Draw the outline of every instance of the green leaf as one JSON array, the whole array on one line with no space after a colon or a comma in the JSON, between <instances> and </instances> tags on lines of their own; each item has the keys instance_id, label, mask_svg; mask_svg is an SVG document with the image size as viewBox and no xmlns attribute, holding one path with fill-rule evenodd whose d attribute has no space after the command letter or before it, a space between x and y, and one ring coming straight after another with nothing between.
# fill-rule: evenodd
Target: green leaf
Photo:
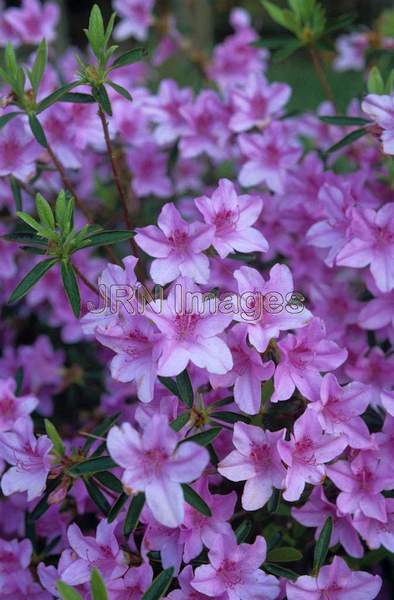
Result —
<instances>
[{"instance_id":1,"label":"green leaf","mask_svg":"<svg viewBox=\"0 0 394 600\"><path fill-rule=\"evenodd\" d=\"M61 265L61 272L63 284L64 288L72 309L74 314L76 318L79 318L80 314L81 303L80 298L80 294L77 279L73 266L68 260L62 260Z\"/></svg>"},{"instance_id":2,"label":"green leaf","mask_svg":"<svg viewBox=\"0 0 394 600\"><path fill-rule=\"evenodd\" d=\"M386 94L389 95L394 91L394 69L392 69L388 78L386 82L385 91Z\"/></svg>"},{"instance_id":3,"label":"green leaf","mask_svg":"<svg viewBox=\"0 0 394 600\"><path fill-rule=\"evenodd\" d=\"M335 116L322 116L318 119L323 122L331 125L346 126L350 126L365 125L371 123L371 121L363 118L356 117L342 116L339 115Z\"/></svg>"},{"instance_id":4,"label":"green leaf","mask_svg":"<svg viewBox=\"0 0 394 600\"><path fill-rule=\"evenodd\" d=\"M116 244L127 240L133 237L134 233L130 231L122 230L112 230L107 231L99 232L93 235L91 235L80 244L78 248L79 249L96 246Z\"/></svg>"},{"instance_id":5,"label":"green leaf","mask_svg":"<svg viewBox=\"0 0 394 600\"><path fill-rule=\"evenodd\" d=\"M385 86L383 78L377 66L373 66L370 71L368 78L367 84L367 88L369 93L381 95L385 93Z\"/></svg>"},{"instance_id":6,"label":"green leaf","mask_svg":"<svg viewBox=\"0 0 394 600\"><path fill-rule=\"evenodd\" d=\"M92 430L91 435L85 442L82 451L85 455L87 453L91 446L95 443L96 439L94 438L102 438L116 422L120 415L119 411L118 413L104 419Z\"/></svg>"},{"instance_id":7,"label":"green leaf","mask_svg":"<svg viewBox=\"0 0 394 600\"><path fill-rule=\"evenodd\" d=\"M287 579L291 581L295 581L299 576L298 574L291 570L277 565L274 565L267 563L264 565L264 569L269 573L278 577L281 577Z\"/></svg>"},{"instance_id":8,"label":"green leaf","mask_svg":"<svg viewBox=\"0 0 394 600\"><path fill-rule=\"evenodd\" d=\"M184 499L187 503L199 512L207 517L211 517L212 513L210 508L206 502L201 497L192 487L186 484L181 484L183 489Z\"/></svg>"},{"instance_id":9,"label":"green leaf","mask_svg":"<svg viewBox=\"0 0 394 600\"><path fill-rule=\"evenodd\" d=\"M108 596L105 584L98 570L94 568L91 573L91 586L92 600L108 600Z\"/></svg>"},{"instance_id":10,"label":"green leaf","mask_svg":"<svg viewBox=\"0 0 394 600\"><path fill-rule=\"evenodd\" d=\"M70 103L90 104L94 104L96 101L94 97L90 94L83 93L77 92L68 92L61 98L61 102Z\"/></svg>"},{"instance_id":11,"label":"green leaf","mask_svg":"<svg viewBox=\"0 0 394 600\"><path fill-rule=\"evenodd\" d=\"M114 26L117 15L115 11L111 16L107 25L107 27L105 33L105 34L104 44L106 48L108 44L113 31Z\"/></svg>"},{"instance_id":12,"label":"green leaf","mask_svg":"<svg viewBox=\"0 0 394 600\"><path fill-rule=\"evenodd\" d=\"M185 412L180 415L170 423L171 428L175 431L178 432L187 424L190 419L190 414L189 412Z\"/></svg>"},{"instance_id":13,"label":"green leaf","mask_svg":"<svg viewBox=\"0 0 394 600\"><path fill-rule=\"evenodd\" d=\"M304 45L303 43L296 39L289 42L284 46L280 49L275 52L273 56L273 62L280 62L285 60L290 57L290 56Z\"/></svg>"},{"instance_id":14,"label":"green leaf","mask_svg":"<svg viewBox=\"0 0 394 600\"><path fill-rule=\"evenodd\" d=\"M24 114L20 112L10 112L0 116L0 129L2 129L6 124L19 115Z\"/></svg>"},{"instance_id":15,"label":"green leaf","mask_svg":"<svg viewBox=\"0 0 394 600\"><path fill-rule=\"evenodd\" d=\"M35 138L40 145L46 148L48 147L48 145L44 130L43 129L41 124L36 116L36 115L31 114L30 116L29 114L29 122L31 130Z\"/></svg>"},{"instance_id":16,"label":"green leaf","mask_svg":"<svg viewBox=\"0 0 394 600\"><path fill-rule=\"evenodd\" d=\"M64 191L65 190L61 190L58 195L56 200L55 207L55 213L56 223L58 227L62 230L64 225L64 220L66 209L66 195Z\"/></svg>"},{"instance_id":17,"label":"green leaf","mask_svg":"<svg viewBox=\"0 0 394 600\"><path fill-rule=\"evenodd\" d=\"M38 105L37 110L37 114L42 112L54 104L59 101L63 101L64 97L70 90L74 88L78 85L80 85L78 81L76 82L68 83L56 90L41 101Z\"/></svg>"},{"instance_id":18,"label":"green leaf","mask_svg":"<svg viewBox=\"0 0 394 600\"><path fill-rule=\"evenodd\" d=\"M24 370L22 366L21 366L16 370L15 377L15 382L16 384L15 395L20 397L22 390L24 375Z\"/></svg>"},{"instance_id":19,"label":"green leaf","mask_svg":"<svg viewBox=\"0 0 394 600\"><path fill-rule=\"evenodd\" d=\"M72 466L68 469L68 473L73 476L90 475L94 474L101 471L106 471L113 468L118 465L108 456L103 456L105 457L91 458L85 461Z\"/></svg>"},{"instance_id":20,"label":"green leaf","mask_svg":"<svg viewBox=\"0 0 394 600\"><path fill-rule=\"evenodd\" d=\"M75 589L61 581L58 581L56 586L58 591L60 594L62 599L65 600L83 600L82 597Z\"/></svg>"},{"instance_id":21,"label":"green leaf","mask_svg":"<svg viewBox=\"0 0 394 600\"><path fill-rule=\"evenodd\" d=\"M101 107L104 112L110 116L112 116L112 109L109 97L104 85L97 86L99 87L92 88L92 93L96 101Z\"/></svg>"},{"instance_id":22,"label":"green leaf","mask_svg":"<svg viewBox=\"0 0 394 600\"><path fill-rule=\"evenodd\" d=\"M313 573L318 573L319 569L325 562L329 547L330 543L333 526L333 522L332 517L328 517L322 529L318 539L315 546L313 568Z\"/></svg>"},{"instance_id":23,"label":"green leaf","mask_svg":"<svg viewBox=\"0 0 394 600\"><path fill-rule=\"evenodd\" d=\"M35 200L37 212L39 216L41 223L45 226L51 229L55 228L55 221L53 213L51 208L49 204L45 198L39 193L38 193Z\"/></svg>"},{"instance_id":24,"label":"green leaf","mask_svg":"<svg viewBox=\"0 0 394 600\"><path fill-rule=\"evenodd\" d=\"M118 57L110 67L110 71L121 67L139 62L148 54L146 48L139 47L128 51Z\"/></svg>"},{"instance_id":25,"label":"green leaf","mask_svg":"<svg viewBox=\"0 0 394 600\"><path fill-rule=\"evenodd\" d=\"M237 539L237 543L240 544L246 541L248 538L253 528L253 524L251 520L250 519L246 519L237 527L234 533L235 533Z\"/></svg>"},{"instance_id":26,"label":"green leaf","mask_svg":"<svg viewBox=\"0 0 394 600\"><path fill-rule=\"evenodd\" d=\"M178 397L179 393L176 382L171 378L169 377L158 376L159 381L173 394Z\"/></svg>"},{"instance_id":27,"label":"green leaf","mask_svg":"<svg viewBox=\"0 0 394 600\"><path fill-rule=\"evenodd\" d=\"M109 513L111 508L107 500L103 494L94 482L88 479L85 479L84 482L89 495L92 500L106 517Z\"/></svg>"},{"instance_id":28,"label":"green leaf","mask_svg":"<svg viewBox=\"0 0 394 600\"><path fill-rule=\"evenodd\" d=\"M271 2L264 0L260 0L261 3L273 20L287 29L293 32L297 34L298 26L295 16L288 10L281 9Z\"/></svg>"},{"instance_id":29,"label":"green leaf","mask_svg":"<svg viewBox=\"0 0 394 600\"><path fill-rule=\"evenodd\" d=\"M291 547L278 547L280 548L275 548L268 552L267 559L270 562L294 562L299 560L303 558L303 556L301 552L295 548Z\"/></svg>"},{"instance_id":30,"label":"green leaf","mask_svg":"<svg viewBox=\"0 0 394 600\"><path fill-rule=\"evenodd\" d=\"M16 81L18 73L18 66L15 51L11 43L9 41L6 45L4 53L6 71L13 80Z\"/></svg>"},{"instance_id":31,"label":"green leaf","mask_svg":"<svg viewBox=\"0 0 394 600\"><path fill-rule=\"evenodd\" d=\"M17 211L22 211L22 198L21 189L18 181L15 177L11 176L10 180L13 197L15 202L15 206Z\"/></svg>"},{"instance_id":32,"label":"green leaf","mask_svg":"<svg viewBox=\"0 0 394 600\"><path fill-rule=\"evenodd\" d=\"M123 484L112 472L108 471L102 471L94 473L94 479L98 481L102 484L107 488L119 494L123 493ZM94 455L92 458L96 458Z\"/></svg>"},{"instance_id":33,"label":"green leaf","mask_svg":"<svg viewBox=\"0 0 394 600\"><path fill-rule=\"evenodd\" d=\"M132 498L127 514L124 524L124 535L127 539L134 530L138 524L139 519L145 502L145 494L141 492Z\"/></svg>"},{"instance_id":34,"label":"green leaf","mask_svg":"<svg viewBox=\"0 0 394 600\"><path fill-rule=\"evenodd\" d=\"M58 240L57 239L56 233L47 227L41 224L35 219L28 214L22 211L17 211L16 214L18 218L19 218L27 224L38 233L41 237L54 240Z\"/></svg>"},{"instance_id":35,"label":"green leaf","mask_svg":"<svg viewBox=\"0 0 394 600\"><path fill-rule=\"evenodd\" d=\"M101 58L100 57L105 48L105 35L104 24L102 14L99 7L96 3L92 9L90 15L89 22L89 26L87 36L93 51L97 58Z\"/></svg>"},{"instance_id":36,"label":"green leaf","mask_svg":"<svg viewBox=\"0 0 394 600\"><path fill-rule=\"evenodd\" d=\"M173 566L169 568L164 570L156 577L151 585L147 591L142 596L141 600L157 600L163 597L167 591L171 583L173 576L174 570Z\"/></svg>"},{"instance_id":37,"label":"green leaf","mask_svg":"<svg viewBox=\"0 0 394 600\"><path fill-rule=\"evenodd\" d=\"M112 81L111 81L106 82L120 95L122 96L126 99L130 101L134 101L131 95L128 91L128 90Z\"/></svg>"},{"instance_id":38,"label":"green leaf","mask_svg":"<svg viewBox=\"0 0 394 600\"><path fill-rule=\"evenodd\" d=\"M354 131L347 135L338 142L329 148L325 152L326 154L330 154L346 146L351 144L359 139L364 136L368 134L368 129L362 128Z\"/></svg>"},{"instance_id":39,"label":"green leaf","mask_svg":"<svg viewBox=\"0 0 394 600\"><path fill-rule=\"evenodd\" d=\"M126 493L121 493L111 508L110 512L107 519L109 523L113 522L117 517L119 513L128 499L130 497L125 494Z\"/></svg>"},{"instance_id":40,"label":"green leaf","mask_svg":"<svg viewBox=\"0 0 394 600\"><path fill-rule=\"evenodd\" d=\"M240 414L229 411L222 411L216 412L211 414L210 417L224 422L233 424L239 421L246 423L250 423L250 418L245 415Z\"/></svg>"},{"instance_id":41,"label":"green leaf","mask_svg":"<svg viewBox=\"0 0 394 600\"><path fill-rule=\"evenodd\" d=\"M221 427L215 427L188 437L183 439L178 443L189 442L193 442L198 444L202 446L207 446L218 436L221 431Z\"/></svg>"},{"instance_id":42,"label":"green leaf","mask_svg":"<svg viewBox=\"0 0 394 600\"><path fill-rule=\"evenodd\" d=\"M183 372L176 376L176 383L178 391L178 396L184 403L188 408L192 408L194 399L194 395L192 386L190 378L186 368Z\"/></svg>"},{"instance_id":43,"label":"green leaf","mask_svg":"<svg viewBox=\"0 0 394 600\"><path fill-rule=\"evenodd\" d=\"M37 93L38 89L43 77L47 63L48 57L48 50L46 42L44 38L41 42L38 48L33 66L31 71L29 74L29 78L34 92Z\"/></svg>"},{"instance_id":44,"label":"green leaf","mask_svg":"<svg viewBox=\"0 0 394 600\"><path fill-rule=\"evenodd\" d=\"M274 488L271 496L267 504L267 509L269 513L275 513L278 511L280 504L281 493L279 489Z\"/></svg>"},{"instance_id":45,"label":"green leaf","mask_svg":"<svg viewBox=\"0 0 394 600\"><path fill-rule=\"evenodd\" d=\"M54 449L57 455L61 457L65 455L65 447L61 438L55 426L48 419L44 419L45 429L48 436L53 443Z\"/></svg>"},{"instance_id":46,"label":"green leaf","mask_svg":"<svg viewBox=\"0 0 394 600\"><path fill-rule=\"evenodd\" d=\"M37 264L22 280L16 287L12 293L9 299L9 303L13 304L17 302L23 298L28 292L47 272L51 268L56 264L58 258L54 258L45 260Z\"/></svg>"}]
</instances>

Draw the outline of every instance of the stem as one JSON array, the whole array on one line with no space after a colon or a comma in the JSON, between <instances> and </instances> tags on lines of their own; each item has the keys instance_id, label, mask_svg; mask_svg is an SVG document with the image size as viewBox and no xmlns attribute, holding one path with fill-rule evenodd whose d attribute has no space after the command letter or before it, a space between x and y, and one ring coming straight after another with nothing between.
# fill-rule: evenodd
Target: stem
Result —
<instances>
[{"instance_id":1,"label":"stem","mask_svg":"<svg viewBox=\"0 0 394 600\"><path fill-rule=\"evenodd\" d=\"M122 207L125 222L128 229L132 229L132 225L127 204L127 198L122 185L121 177L115 157L115 154L110 137L107 119L101 106L99 104L99 109L98 113L102 124L108 154L110 158L112 170L116 187L118 192Z\"/></svg>"},{"instance_id":2,"label":"stem","mask_svg":"<svg viewBox=\"0 0 394 600\"><path fill-rule=\"evenodd\" d=\"M87 278L78 268L74 263L73 267L78 276L81 280L86 286L87 287L97 295L100 296L99 291L97 287L87 279Z\"/></svg>"},{"instance_id":3,"label":"stem","mask_svg":"<svg viewBox=\"0 0 394 600\"><path fill-rule=\"evenodd\" d=\"M308 48L312 61L315 70L319 80L322 88L325 94L327 99L331 102L337 110L336 102L334 94L321 63L319 54L315 47L310 45Z\"/></svg>"},{"instance_id":4,"label":"stem","mask_svg":"<svg viewBox=\"0 0 394 600\"><path fill-rule=\"evenodd\" d=\"M98 112L102 125L105 140L108 154L110 159L113 174L115 183L119 196L127 229L131 230L133 227L128 209L128 199L122 184L121 175L118 164L116 160L114 150L110 136L107 118L100 104L98 106ZM130 238L130 245L134 256L139 259L136 267L136 271L138 278L143 279L145 278L145 274L143 264L139 253L139 249L135 242L134 238Z\"/></svg>"}]
</instances>

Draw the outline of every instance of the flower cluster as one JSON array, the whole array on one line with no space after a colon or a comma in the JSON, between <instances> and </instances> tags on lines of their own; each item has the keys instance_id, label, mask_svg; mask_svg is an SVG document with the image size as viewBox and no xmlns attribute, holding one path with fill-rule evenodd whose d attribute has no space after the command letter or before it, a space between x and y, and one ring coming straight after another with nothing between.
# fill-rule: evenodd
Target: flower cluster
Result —
<instances>
[{"instance_id":1,"label":"flower cluster","mask_svg":"<svg viewBox=\"0 0 394 600\"><path fill-rule=\"evenodd\" d=\"M394 92L374 67L362 102L354 99L342 116L329 98L312 113L289 111L292 87L268 79L269 55L247 12L237 7L229 15L233 31L209 53L194 47L172 15L163 15L153 0L113 0L118 13L105 28L99 8L94 6L86 32L91 50L76 57L69 51L47 63L47 43L56 41L57 5L24 0L21 7L1 10L0 36L6 43L0 121L0 460L3 514L0 518L0 598L139 600L143 598L245 600L369 600L390 597L390 581L384 582L394 550L394 476L391 470L394 445L394 166ZM363 69L370 35L364 32L338 36L335 69ZM156 67L176 58L188 61L201 84L191 88L170 77L157 83ZM115 41L160 39L148 60L138 47L119 55L118 46L108 46L112 31ZM12 45L40 45L21 67ZM307 45L322 77L318 47L308 38ZM380 37L381 49L394 48L394 36ZM303 24L302 1L290 2ZM323 13L318 2L310 2L319 18Z\"/></svg>"}]
</instances>

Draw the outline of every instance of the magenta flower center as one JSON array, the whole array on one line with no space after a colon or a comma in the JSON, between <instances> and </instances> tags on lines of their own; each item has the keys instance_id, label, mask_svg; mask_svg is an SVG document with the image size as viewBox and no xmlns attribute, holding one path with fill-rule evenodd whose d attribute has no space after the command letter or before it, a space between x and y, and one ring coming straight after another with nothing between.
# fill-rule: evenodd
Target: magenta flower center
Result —
<instances>
[{"instance_id":1,"label":"magenta flower center","mask_svg":"<svg viewBox=\"0 0 394 600\"><path fill-rule=\"evenodd\" d=\"M177 339L181 340L192 336L195 332L198 323L200 319L200 315L189 313L183 314L177 314L175 318L175 328Z\"/></svg>"},{"instance_id":2,"label":"magenta flower center","mask_svg":"<svg viewBox=\"0 0 394 600\"><path fill-rule=\"evenodd\" d=\"M239 218L239 214L235 211L223 209L215 215L213 223L216 227L216 234L223 235L229 233L235 230L237 222Z\"/></svg>"},{"instance_id":3,"label":"magenta flower center","mask_svg":"<svg viewBox=\"0 0 394 600\"><path fill-rule=\"evenodd\" d=\"M180 250L184 249L188 241L188 236L186 232L181 230L175 229L171 234L170 238L169 236L169 241L170 241L174 249Z\"/></svg>"}]
</instances>

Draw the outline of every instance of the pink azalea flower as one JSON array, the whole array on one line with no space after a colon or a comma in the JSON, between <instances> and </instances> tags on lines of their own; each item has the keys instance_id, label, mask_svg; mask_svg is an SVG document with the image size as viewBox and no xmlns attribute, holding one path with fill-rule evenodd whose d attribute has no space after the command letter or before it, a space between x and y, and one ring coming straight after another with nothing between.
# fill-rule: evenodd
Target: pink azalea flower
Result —
<instances>
[{"instance_id":1,"label":"pink azalea flower","mask_svg":"<svg viewBox=\"0 0 394 600\"><path fill-rule=\"evenodd\" d=\"M152 194L160 198L168 197L172 191L172 185L170 180L166 173L167 163L167 156L159 150L157 146L153 143L147 143L141 147L129 149L127 156L128 164L133 175L132 182L133 189L138 196L147 196Z\"/></svg>"},{"instance_id":2,"label":"pink azalea flower","mask_svg":"<svg viewBox=\"0 0 394 600\"><path fill-rule=\"evenodd\" d=\"M274 372L275 367L273 361L263 362L259 353L252 347L248 346L246 339L247 335L247 327L242 324L238 324L229 331L226 338L233 357L233 367L229 372L224 375L210 375L210 382L214 389L222 387L226 387L234 385L234 400L240 409L248 414L257 414L261 406L261 383L270 379Z\"/></svg>"},{"instance_id":3,"label":"pink azalea flower","mask_svg":"<svg viewBox=\"0 0 394 600\"><path fill-rule=\"evenodd\" d=\"M311 226L306 235L308 243L319 248L330 248L325 261L329 267L333 267L337 255L341 251L348 241L347 231L350 224L352 215L351 208L355 203L355 198L352 193L350 185L342 186L325 183L319 191L319 200L324 208L325 218L317 222Z\"/></svg>"},{"instance_id":4,"label":"pink azalea flower","mask_svg":"<svg viewBox=\"0 0 394 600\"><path fill-rule=\"evenodd\" d=\"M31 575L28 569L30 563L32 552L32 545L30 540L26 539L19 541L15 539L11 540L4 540L0 538L0 594L2 598L10 595L10 600L13 593L24 592L31 582Z\"/></svg>"},{"instance_id":5,"label":"pink azalea flower","mask_svg":"<svg viewBox=\"0 0 394 600\"><path fill-rule=\"evenodd\" d=\"M353 208L352 221L349 230L349 241L337 255L337 265L359 268L369 266L377 286L381 292L390 292L394 287L394 203L388 203L377 211L370 209L357 210Z\"/></svg>"},{"instance_id":6,"label":"pink azalea flower","mask_svg":"<svg viewBox=\"0 0 394 600\"><path fill-rule=\"evenodd\" d=\"M253 544L237 544L234 534L223 536L217 536L208 553L210 564L201 566L196 569L194 577L191 582L192 587L207 596L217 598L224 594L224 598L231 600L243 600L247 598L254 598L258 600L273 600L277 597L279 590L279 585L275 577L266 574L259 568L265 560L266 554L266 542L262 536L258 536Z\"/></svg>"},{"instance_id":7,"label":"pink azalea flower","mask_svg":"<svg viewBox=\"0 0 394 600\"><path fill-rule=\"evenodd\" d=\"M311 313L304 306L292 303L294 288L293 280L290 270L286 265L276 264L270 271L267 282L256 269L244 266L234 272L234 276L238 283L238 294L235 298L236 310L235 319L248 323L247 327L249 342L260 352L264 352L272 338L277 338L280 331L306 326L312 317Z\"/></svg>"},{"instance_id":8,"label":"pink azalea flower","mask_svg":"<svg viewBox=\"0 0 394 600\"><path fill-rule=\"evenodd\" d=\"M145 109L148 115L157 126L154 133L157 143L161 145L175 142L185 131L185 120L181 109L192 102L192 92L190 88L179 88L175 81L167 79L161 82L159 88L157 95L152 97L149 101L148 105Z\"/></svg>"},{"instance_id":9,"label":"pink azalea flower","mask_svg":"<svg viewBox=\"0 0 394 600\"><path fill-rule=\"evenodd\" d=\"M0 457L12 466L2 475L1 488L5 496L26 491L28 500L32 500L41 495L45 487L47 477L52 464L51 453L53 445L49 438L45 435L36 438L33 433L33 424L30 418L20 418L14 425L13 431L0 433Z\"/></svg>"},{"instance_id":10,"label":"pink azalea flower","mask_svg":"<svg viewBox=\"0 0 394 600\"><path fill-rule=\"evenodd\" d=\"M192 567L188 564L178 576L178 581L181 588L171 592L166 596L166 600L209 600L209 595L203 594L199 592L193 588L191 583L194 576ZM224 593L216 596L216 600L226 600L228 594Z\"/></svg>"},{"instance_id":11,"label":"pink azalea flower","mask_svg":"<svg viewBox=\"0 0 394 600\"><path fill-rule=\"evenodd\" d=\"M265 129L262 133L254 134L243 134L238 137L238 141L240 150L245 162L239 173L239 181L242 186L249 187L264 183L273 191L279 193L283 193L284 189L284 184L288 170L296 164L301 155L301 149L297 146L291 143L287 129L281 122L274 122Z\"/></svg>"},{"instance_id":12,"label":"pink azalea flower","mask_svg":"<svg viewBox=\"0 0 394 600\"><path fill-rule=\"evenodd\" d=\"M272 494L274 488L281 489L286 473L277 450L277 442L285 437L285 429L275 432L265 431L258 427L238 422L234 424L233 442L235 449L219 463L218 470L223 476L232 481L246 481L242 497L242 505L245 510L256 510L264 506Z\"/></svg>"},{"instance_id":13,"label":"pink azalea flower","mask_svg":"<svg viewBox=\"0 0 394 600\"><path fill-rule=\"evenodd\" d=\"M386 355L380 347L376 346L369 350L366 354L361 354L355 359L353 363L346 366L346 372L348 376L369 386L371 390L371 404L377 406L383 405L390 414L394 411L394 407L392 401L392 389L394 385L394 355Z\"/></svg>"},{"instance_id":14,"label":"pink azalea flower","mask_svg":"<svg viewBox=\"0 0 394 600\"><path fill-rule=\"evenodd\" d=\"M262 233L253 227L261 212L263 205L262 199L255 196L244 195L238 196L233 183L227 179L221 179L217 188L210 197L204 196L196 199L195 203L198 209L203 216L206 223L214 228L214 235L212 244L221 258L225 258L232 251L246 252L260 251L265 253L268 249L268 244Z\"/></svg>"},{"instance_id":15,"label":"pink azalea flower","mask_svg":"<svg viewBox=\"0 0 394 600\"><path fill-rule=\"evenodd\" d=\"M125 555L120 548L114 533L117 523L108 524L106 520L102 520L97 527L96 537L84 536L78 526L74 523L68 528L67 535L69 543L77 558L61 573L61 579L66 583L70 585L77 585L89 582L92 568L97 568L105 579L115 579L122 576L127 570L127 560Z\"/></svg>"},{"instance_id":16,"label":"pink azalea flower","mask_svg":"<svg viewBox=\"0 0 394 600\"><path fill-rule=\"evenodd\" d=\"M320 386L322 379L320 372L334 370L340 366L347 358L347 351L341 348L334 342L328 339L324 322L318 318L313 318L306 327L299 330L295 335L289 333L278 345L280 356L279 363L276 368L274 379L275 390L271 398L272 402L289 399L293 394L296 386L300 393L310 400L314 400L319 394Z\"/></svg>"},{"instance_id":17,"label":"pink azalea flower","mask_svg":"<svg viewBox=\"0 0 394 600\"><path fill-rule=\"evenodd\" d=\"M382 545L390 552L394 552L394 498L386 498L387 522L383 523L380 520L365 516L361 511L357 511L353 519L353 527L362 537L366 542L370 549L377 549Z\"/></svg>"},{"instance_id":18,"label":"pink azalea flower","mask_svg":"<svg viewBox=\"0 0 394 600\"><path fill-rule=\"evenodd\" d=\"M230 128L237 133L245 131L255 126L262 127L270 123L273 118L280 116L291 95L291 88L287 84L277 83L269 84L265 77L254 72L249 78L247 84L243 89L234 88L231 92L231 98L233 113L229 123Z\"/></svg>"},{"instance_id":19,"label":"pink azalea flower","mask_svg":"<svg viewBox=\"0 0 394 600\"><path fill-rule=\"evenodd\" d=\"M110 580L107 584L107 589L110 594L111 600L133 600L140 600L152 583L153 573L152 567L148 563L144 563L138 567L134 566L128 569L122 578Z\"/></svg>"},{"instance_id":20,"label":"pink azalea flower","mask_svg":"<svg viewBox=\"0 0 394 600\"><path fill-rule=\"evenodd\" d=\"M310 404L309 408L315 411L323 430L327 433L335 435L342 435L346 438L348 445L352 448L367 448L371 446L370 434L366 424L359 415L363 414L367 408L372 396L371 389L367 386L358 382L352 382L342 388L333 374L329 373L322 380L320 391L320 398Z\"/></svg>"},{"instance_id":21,"label":"pink azalea flower","mask_svg":"<svg viewBox=\"0 0 394 600\"><path fill-rule=\"evenodd\" d=\"M389 325L394 326L394 290L387 293L382 293L376 288L376 297L365 303L359 314L358 324L361 328L369 330L376 330Z\"/></svg>"},{"instance_id":22,"label":"pink azalea flower","mask_svg":"<svg viewBox=\"0 0 394 600\"><path fill-rule=\"evenodd\" d=\"M40 43L44 37L49 44L55 39L56 33L56 28L60 15L59 7L53 2L47 2L43 4L38 0L22 0L22 4L21 8L12 8L7 11L7 22L17 31L21 38L22 43L34 45Z\"/></svg>"},{"instance_id":23,"label":"pink azalea flower","mask_svg":"<svg viewBox=\"0 0 394 600\"><path fill-rule=\"evenodd\" d=\"M373 600L379 593L382 583L381 578L377 575L373 575L369 573L361 571L351 571L344 560L338 556L335 556L331 565L323 566L316 578L309 576L301 576L294 582L288 582L286 588L288 600Z\"/></svg>"},{"instance_id":24,"label":"pink azalea flower","mask_svg":"<svg viewBox=\"0 0 394 600\"><path fill-rule=\"evenodd\" d=\"M205 298L189 279L180 277L164 302L158 301L153 302L148 305L149 317L157 326L163 335L161 345L162 352L158 364L158 375L171 376L177 375L185 369L190 361L198 367L207 369L208 373L223 374L232 369L233 363L230 351L226 343L219 336L231 322L232 316L221 312L218 308L218 302L212 298Z\"/></svg>"},{"instance_id":25,"label":"pink azalea flower","mask_svg":"<svg viewBox=\"0 0 394 600\"><path fill-rule=\"evenodd\" d=\"M394 94L386 95L368 94L362 104L362 110L382 128L381 138L383 145L383 151L387 154L394 155Z\"/></svg>"},{"instance_id":26,"label":"pink azalea flower","mask_svg":"<svg viewBox=\"0 0 394 600\"><path fill-rule=\"evenodd\" d=\"M17 117L0 130L0 177L12 175L26 182L35 172L35 161L39 158L42 153L42 149L32 137L25 129L24 123Z\"/></svg>"},{"instance_id":27,"label":"pink azalea flower","mask_svg":"<svg viewBox=\"0 0 394 600\"><path fill-rule=\"evenodd\" d=\"M340 71L353 70L358 71L363 69L365 64L365 54L369 45L368 32L353 32L351 33L338 36L336 40L336 49L338 54L333 64L335 70Z\"/></svg>"},{"instance_id":28,"label":"pink azalea flower","mask_svg":"<svg viewBox=\"0 0 394 600\"><path fill-rule=\"evenodd\" d=\"M350 516L342 514L334 504L328 501L325 495L323 486L314 488L306 503L301 508L292 508L291 513L294 518L303 525L307 527L316 527L315 538L317 540L328 517L331 517L333 522L333 528L330 541L330 548L340 543L347 553L356 558L360 558L364 555L364 550L355 530L354 525Z\"/></svg>"},{"instance_id":29,"label":"pink azalea flower","mask_svg":"<svg viewBox=\"0 0 394 600\"><path fill-rule=\"evenodd\" d=\"M140 41L146 40L149 26L152 24L153 20L152 12L154 4L154 0L114 0L113 7L122 19L120 23L115 27L114 34L115 39L121 41L133 37Z\"/></svg>"},{"instance_id":30,"label":"pink azalea flower","mask_svg":"<svg viewBox=\"0 0 394 600\"><path fill-rule=\"evenodd\" d=\"M228 112L217 94L211 90L204 90L195 98L194 102L184 106L180 111L181 114L185 120L185 126L180 144L180 149L181 153L184 158L193 158L205 153L214 161L219 161L227 158L225 150L227 141L230 134L227 124L228 120Z\"/></svg>"},{"instance_id":31,"label":"pink azalea flower","mask_svg":"<svg viewBox=\"0 0 394 600\"><path fill-rule=\"evenodd\" d=\"M179 542L184 544L183 560L186 564L198 556L203 549L203 544L209 547L212 539L218 534L225 534L232 530L228 522L233 515L237 497L235 491L225 495L221 494L211 494L208 486L208 482L206 478L200 479L193 486L196 492L203 498L210 508L212 513L212 517L206 517L189 505L185 505L185 516L181 528L181 532Z\"/></svg>"},{"instance_id":32,"label":"pink azalea flower","mask_svg":"<svg viewBox=\"0 0 394 600\"><path fill-rule=\"evenodd\" d=\"M10 378L6 379L0 379L0 432L12 430L14 425L18 418L24 417L28 417L38 404L38 399L32 395L20 396L19 397L15 396L16 384L14 379Z\"/></svg>"},{"instance_id":33,"label":"pink azalea flower","mask_svg":"<svg viewBox=\"0 0 394 600\"><path fill-rule=\"evenodd\" d=\"M387 523L387 513L385 499L381 492L392 488L394 484L394 479L387 470L387 466L375 455L368 451L362 451L350 462L341 460L327 467L327 475L341 491L337 499L337 505L340 511L345 514L354 513L359 510L367 517L375 518L383 523Z\"/></svg>"},{"instance_id":34,"label":"pink azalea flower","mask_svg":"<svg viewBox=\"0 0 394 600\"><path fill-rule=\"evenodd\" d=\"M294 423L293 432L289 442L282 439L278 440L278 451L281 458L288 467L285 482L285 490L283 497L289 501L295 501L299 499L307 482L316 485L323 481L325 474L325 464L339 455L347 445L347 441L342 437L337 437L323 433L316 414L308 408Z\"/></svg>"},{"instance_id":35,"label":"pink azalea flower","mask_svg":"<svg viewBox=\"0 0 394 600\"><path fill-rule=\"evenodd\" d=\"M178 573L183 559L184 544L180 540L182 532L180 527L167 527L159 523L155 518L149 508L145 505L141 517L141 521L146 524L143 540L141 548L142 556L146 556L151 551L156 551L160 552L160 557L163 568L173 567L176 573Z\"/></svg>"},{"instance_id":36,"label":"pink azalea flower","mask_svg":"<svg viewBox=\"0 0 394 600\"><path fill-rule=\"evenodd\" d=\"M209 258L201 253L211 245L213 237L213 227L197 222L190 224L183 220L179 212L172 203L167 203L162 209L158 218L158 227L152 225L142 228L137 228L135 239L136 243L148 254L155 257L150 270L151 277L157 284L164 285L172 281L181 275L192 279L198 283L207 283L209 276Z\"/></svg>"},{"instance_id":37,"label":"pink azalea flower","mask_svg":"<svg viewBox=\"0 0 394 600\"><path fill-rule=\"evenodd\" d=\"M157 363L160 350L158 342L161 337L149 320L142 316L134 316L118 325L110 325L106 328L98 326L95 333L97 341L117 353L111 362L111 375L116 381L125 382L135 381L137 386L137 395L142 402L150 402L153 398L154 387L157 374Z\"/></svg>"},{"instance_id":38,"label":"pink azalea flower","mask_svg":"<svg viewBox=\"0 0 394 600\"><path fill-rule=\"evenodd\" d=\"M206 449L191 442L185 442L177 446L179 438L177 434L169 427L167 418L161 415L155 415L142 433L138 433L130 424L126 423L120 427L113 427L108 434L107 443L110 455L121 466L125 469L122 479L125 489L132 493L144 491L146 496L146 501L154 516L159 522L168 527L176 527L184 520L184 504L182 488L180 484L192 481L199 477L209 462L209 456Z\"/></svg>"}]
</instances>

